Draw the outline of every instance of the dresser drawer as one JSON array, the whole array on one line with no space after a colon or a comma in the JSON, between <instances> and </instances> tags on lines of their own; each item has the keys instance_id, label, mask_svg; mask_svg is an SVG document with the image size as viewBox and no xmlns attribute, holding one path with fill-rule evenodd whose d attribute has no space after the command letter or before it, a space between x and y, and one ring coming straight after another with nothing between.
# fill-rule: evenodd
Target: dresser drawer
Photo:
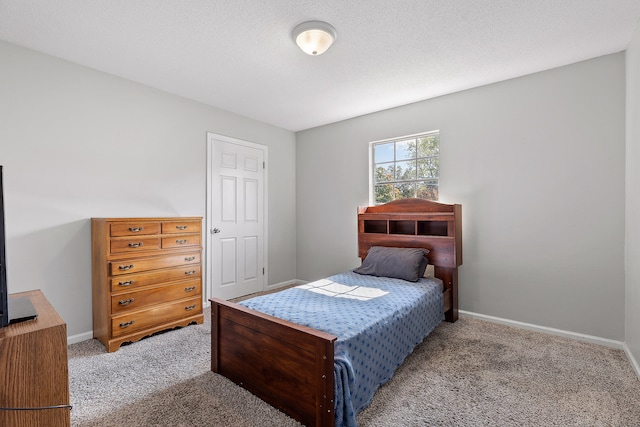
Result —
<instances>
[{"instance_id":1,"label":"dresser drawer","mask_svg":"<svg viewBox=\"0 0 640 427\"><path fill-rule=\"evenodd\" d=\"M155 237L141 236L139 237L134 237L122 239L112 239L110 246L111 253L126 253L141 252L151 250L156 250L160 248L160 237Z\"/></svg>"},{"instance_id":2,"label":"dresser drawer","mask_svg":"<svg viewBox=\"0 0 640 427\"><path fill-rule=\"evenodd\" d=\"M158 305L146 309L111 317L112 332L112 336L117 337L126 335L146 329L188 316L202 313L202 300L200 296L194 298L182 300L167 304Z\"/></svg>"},{"instance_id":3,"label":"dresser drawer","mask_svg":"<svg viewBox=\"0 0 640 427\"><path fill-rule=\"evenodd\" d=\"M127 292L131 290L146 286L163 284L188 279L201 277L201 264L194 264L192 265L187 265L174 268L157 270L143 273L122 275L110 278L111 291L115 293L122 292Z\"/></svg>"},{"instance_id":4,"label":"dresser drawer","mask_svg":"<svg viewBox=\"0 0 640 427\"><path fill-rule=\"evenodd\" d=\"M125 274L141 272L177 266L186 265L200 264L201 259L200 252L188 253L183 254L158 257L138 259L133 258L128 260L112 261L109 264L109 274L113 276Z\"/></svg>"},{"instance_id":5,"label":"dresser drawer","mask_svg":"<svg viewBox=\"0 0 640 427\"><path fill-rule=\"evenodd\" d=\"M162 222L161 231L162 229L162 234L169 234L192 233L201 233L201 221L170 221L168 222Z\"/></svg>"},{"instance_id":6,"label":"dresser drawer","mask_svg":"<svg viewBox=\"0 0 640 427\"><path fill-rule=\"evenodd\" d=\"M201 234L196 234L192 235L179 235L168 237L162 237L162 249L173 248L185 247L192 246L200 246L201 242Z\"/></svg>"},{"instance_id":7,"label":"dresser drawer","mask_svg":"<svg viewBox=\"0 0 640 427\"><path fill-rule=\"evenodd\" d=\"M110 224L110 236L113 237L131 236L138 235L157 235L160 231L160 222L127 222L125 223L114 223Z\"/></svg>"},{"instance_id":8,"label":"dresser drawer","mask_svg":"<svg viewBox=\"0 0 640 427\"><path fill-rule=\"evenodd\" d=\"M198 279L169 285L153 287L153 288L129 292L117 295L112 295L111 300L112 314L118 314L126 311L139 309L144 307L201 295L201 281Z\"/></svg>"}]
</instances>

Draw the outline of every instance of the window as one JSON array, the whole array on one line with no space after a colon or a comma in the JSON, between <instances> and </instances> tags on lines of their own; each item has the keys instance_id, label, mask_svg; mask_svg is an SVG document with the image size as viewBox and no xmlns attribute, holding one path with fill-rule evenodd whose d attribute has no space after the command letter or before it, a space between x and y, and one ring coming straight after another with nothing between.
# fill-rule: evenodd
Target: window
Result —
<instances>
[{"instance_id":1,"label":"window","mask_svg":"<svg viewBox=\"0 0 640 427\"><path fill-rule=\"evenodd\" d=\"M373 200L376 205L398 199L415 197L430 200L438 200L439 172L439 132L435 131L422 134L377 142L371 144L372 156L372 187Z\"/></svg>"}]
</instances>

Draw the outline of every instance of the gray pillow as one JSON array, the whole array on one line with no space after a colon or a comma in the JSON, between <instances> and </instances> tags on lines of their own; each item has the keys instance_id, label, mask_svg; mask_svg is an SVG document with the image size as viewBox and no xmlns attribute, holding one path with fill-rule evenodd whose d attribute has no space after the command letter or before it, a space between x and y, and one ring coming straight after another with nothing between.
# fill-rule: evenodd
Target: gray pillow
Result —
<instances>
[{"instance_id":1,"label":"gray pillow","mask_svg":"<svg viewBox=\"0 0 640 427\"><path fill-rule=\"evenodd\" d=\"M426 256L430 251L423 248L401 248L373 246L369 250L361 266L353 270L355 272L359 274L383 277L397 278L409 281L415 282L424 275L425 270L427 266L427 260Z\"/></svg>"}]
</instances>

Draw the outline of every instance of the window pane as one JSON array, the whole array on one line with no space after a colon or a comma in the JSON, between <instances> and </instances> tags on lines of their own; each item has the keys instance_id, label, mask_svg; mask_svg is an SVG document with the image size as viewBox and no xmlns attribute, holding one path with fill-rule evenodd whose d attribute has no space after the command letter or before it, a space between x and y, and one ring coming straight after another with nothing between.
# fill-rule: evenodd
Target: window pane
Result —
<instances>
[{"instance_id":1,"label":"window pane","mask_svg":"<svg viewBox=\"0 0 640 427\"><path fill-rule=\"evenodd\" d=\"M435 157L430 158L420 159L417 162L417 178L435 178L439 177L439 158Z\"/></svg>"},{"instance_id":2,"label":"window pane","mask_svg":"<svg viewBox=\"0 0 640 427\"><path fill-rule=\"evenodd\" d=\"M400 141L396 142L396 160L402 160L411 159L416 157L416 150L415 139L408 140Z\"/></svg>"},{"instance_id":3,"label":"window pane","mask_svg":"<svg viewBox=\"0 0 640 427\"><path fill-rule=\"evenodd\" d=\"M416 178L416 163L413 159L413 161L409 161L399 162L396 163L396 175L395 173L396 180L411 180Z\"/></svg>"},{"instance_id":4,"label":"window pane","mask_svg":"<svg viewBox=\"0 0 640 427\"><path fill-rule=\"evenodd\" d=\"M416 193L416 197L423 199L432 200L438 200L438 180L428 180L426 181L422 181L417 183Z\"/></svg>"},{"instance_id":5,"label":"window pane","mask_svg":"<svg viewBox=\"0 0 640 427\"><path fill-rule=\"evenodd\" d=\"M374 144L374 159L375 163L387 162L394 161L394 142L378 144Z\"/></svg>"},{"instance_id":6,"label":"window pane","mask_svg":"<svg viewBox=\"0 0 640 427\"><path fill-rule=\"evenodd\" d=\"M381 182L389 182L394 181L394 163L388 163L384 164L376 165L374 179L376 183Z\"/></svg>"},{"instance_id":7,"label":"window pane","mask_svg":"<svg viewBox=\"0 0 640 427\"><path fill-rule=\"evenodd\" d=\"M396 198L400 199L401 198L411 198L415 197L415 184L413 183L399 183L395 185L396 194Z\"/></svg>"},{"instance_id":8,"label":"window pane","mask_svg":"<svg viewBox=\"0 0 640 427\"><path fill-rule=\"evenodd\" d=\"M417 156L422 157L439 156L439 134L435 135L429 135L422 137L418 138L418 143Z\"/></svg>"},{"instance_id":9,"label":"window pane","mask_svg":"<svg viewBox=\"0 0 640 427\"><path fill-rule=\"evenodd\" d=\"M394 200L394 189L392 184L382 184L375 186L375 203L378 204L386 203Z\"/></svg>"}]
</instances>

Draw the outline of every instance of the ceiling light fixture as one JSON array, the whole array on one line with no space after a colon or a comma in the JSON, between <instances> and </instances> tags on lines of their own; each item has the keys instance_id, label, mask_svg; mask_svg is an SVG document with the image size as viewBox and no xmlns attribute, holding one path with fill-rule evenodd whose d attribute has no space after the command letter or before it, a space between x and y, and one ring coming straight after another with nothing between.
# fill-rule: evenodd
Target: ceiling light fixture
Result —
<instances>
[{"instance_id":1,"label":"ceiling light fixture","mask_svg":"<svg viewBox=\"0 0 640 427\"><path fill-rule=\"evenodd\" d=\"M307 21L296 26L292 33L293 41L299 46L301 50L310 55L320 55L326 51L333 43L337 39L337 34L335 28L329 24L321 21Z\"/></svg>"}]
</instances>

